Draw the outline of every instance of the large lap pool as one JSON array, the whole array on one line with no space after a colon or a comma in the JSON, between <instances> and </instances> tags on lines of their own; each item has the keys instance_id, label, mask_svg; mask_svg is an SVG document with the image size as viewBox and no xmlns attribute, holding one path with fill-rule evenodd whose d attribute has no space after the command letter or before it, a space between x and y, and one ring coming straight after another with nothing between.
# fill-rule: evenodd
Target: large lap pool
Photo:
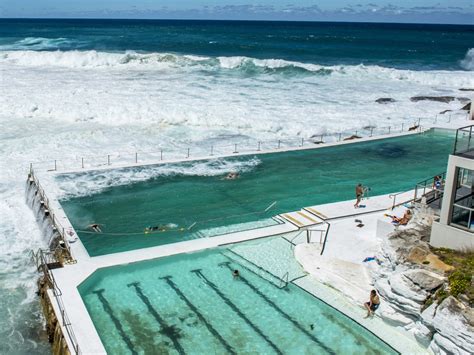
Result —
<instances>
[{"instance_id":1,"label":"large lap pool","mask_svg":"<svg viewBox=\"0 0 474 355\"><path fill-rule=\"evenodd\" d=\"M306 206L353 199L355 183L360 182L371 188L371 195L377 195L412 189L417 182L444 171L453 145L453 132L432 130L426 133L308 150L226 158L206 162L210 165L226 165L237 162L256 161L253 167L240 173L240 177L235 180L222 179L226 172L219 176L210 176L196 168L193 176L178 173L157 175L147 180L119 186L112 186L90 196L70 197L61 202L89 255L94 256L166 244L219 234L225 231L244 229L250 226L276 224L270 217L279 213L297 210ZM193 170L197 163L202 168L202 162L186 162L163 166L168 172L170 168ZM80 177L100 181L107 178L108 172L85 172ZM90 223L101 223L103 233L92 233L86 229ZM147 226L166 226L162 229L147 234L143 232ZM66 175L58 178L73 181L77 175ZM274 207L264 213L265 208L276 201ZM146 173L147 167L132 168Z\"/></svg>"},{"instance_id":2,"label":"large lap pool","mask_svg":"<svg viewBox=\"0 0 474 355\"><path fill-rule=\"evenodd\" d=\"M292 258L289 244L281 238L272 239L184 255L180 255L98 270L79 286L80 293L107 352L113 354L353 354L396 354L394 350L355 322L293 284L284 287L275 276L257 266L241 254L254 256L258 260L271 261L270 266L282 265ZM272 248L281 250L271 258L261 252ZM281 270L293 268L292 277L298 274L297 266L283 265ZM234 278L231 272L235 269L240 270L240 278Z\"/></svg>"}]
</instances>

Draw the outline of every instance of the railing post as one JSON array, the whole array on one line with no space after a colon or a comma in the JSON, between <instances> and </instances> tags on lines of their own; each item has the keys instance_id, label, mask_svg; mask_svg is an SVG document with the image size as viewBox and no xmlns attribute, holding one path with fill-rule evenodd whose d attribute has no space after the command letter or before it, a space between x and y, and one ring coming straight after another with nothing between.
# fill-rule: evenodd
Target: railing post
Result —
<instances>
[{"instance_id":1,"label":"railing post","mask_svg":"<svg viewBox=\"0 0 474 355\"><path fill-rule=\"evenodd\" d=\"M281 140L278 140L278 149L280 149L281 145Z\"/></svg>"},{"instance_id":2,"label":"railing post","mask_svg":"<svg viewBox=\"0 0 474 355\"><path fill-rule=\"evenodd\" d=\"M81 165L83 169L84 167L84 159L82 156L81 161Z\"/></svg>"},{"instance_id":3,"label":"railing post","mask_svg":"<svg viewBox=\"0 0 474 355\"><path fill-rule=\"evenodd\" d=\"M371 127L370 130L370 137L374 136L373 135L373 127Z\"/></svg>"},{"instance_id":4,"label":"railing post","mask_svg":"<svg viewBox=\"0 0 474 355\"><path fill-rule=\"evenodd\" d=\"M138 154L139 153L135 152L135 163L138 163Z\"/></svg>"},{"instance_id":5,"label":"railing post","mask_svg":"<svg viewBox=\"0 0 474 355\"><path fill-rule=\"evenodd\" d=\"M238 153L237 148L237 144L234 144L234 152L232 153L235 153L233 154Z\"/></svg>"},{"instance_id":6,"label":"railing post","mask_svg":"<svg viewBox=\"0 0 474 355\"><path fill-rule=\"evenodd\" d=\"M306 236L307 242L309 245L310 241L310 232L307 228L306 232Z\"/></svg>"},{"instance_id":7,"label":"railing post","mask_svg":"<svg viewBox=\"0 0 474 355\"><path fill-rule=\"evenodd\" d=\"M213 155L214 148L212 144L211 146L211 150L210 155L213 156L214 154Z\"/></svg>"},{"instance_id":8,"label":"railing post","mask_svg":"<svg viewBox=\"0 0 474 355\"><path fill-rule=\"evenodd\" d=\"M404 127L404 123L402 123L401 133L402 131L403 133Z\"/></svg>"},{"instance_id":9,"label":"railing post","mask_svg":"<svg viewBox=\"0 0 474 355\"><path fill-rule=\"evenodd\" d=\"M302 138L301 141L301 147L303 147L304 143L304 138Z\"/></svg>"},{"instance_id":10,"label":"railing post","mask_svg":"<svg viewBox=\"0 0 474 355\"><path fill-rule=\"evenodd\" d=\"M187 158L191 157L190 156L190 148L187 148Z\"/></svg>"},{"instance_id":11,"label":"railing post","mask_svg":"<svg viewBox=\"0 0 474 355\"><path fill-rule=\"evenodd\" d=\"M57 162L58 161L54 160L54 170L57 171Z\"/></svg>"},{"instance_id":12,"label":"railing post","mask_svg":"<svg viewBox=\"0 0 474 355\"><path fill-rule=\"evenodd\" d=\"M258 141L258 147L257 151L260 151L261 149L261 143L262 142Z\"/></svg>"},{"instance_id":13,"label":"railing post","mask_svg":"<svg viewBox=\"0 0 474 355\"><path fill-rule=\"evenodd\" d=\"M339 136L338 141L341 141L342 133L339 133Z\"/></svg>"},{"instance_id":14,"label":"railing post","mask_svg":"<svg viewBox=\"0 0 474 355\"><path fill-rule=\"evenodd\" d=\"M160 149L160 160L163 160L163 149Z\"/></svg>"},{"instance_id":15,"label":"railing post","mask_svg":"<svg viewBox=\"0 0 474 355\"><path fill-rule=\"evenodd\" d=\"M391 126L389 126L388 129L388 134L392 133L391 132Z\"/></svg>"},{"instance_id":16,"label":"railing post","mask_svg":"<svg viewBox=\"0 0 474 355\"><path fill-rule=\"evenodd\" d=\"M107 155L107 165L110 165L110 155Z\"/></svg>"}]
</instances>

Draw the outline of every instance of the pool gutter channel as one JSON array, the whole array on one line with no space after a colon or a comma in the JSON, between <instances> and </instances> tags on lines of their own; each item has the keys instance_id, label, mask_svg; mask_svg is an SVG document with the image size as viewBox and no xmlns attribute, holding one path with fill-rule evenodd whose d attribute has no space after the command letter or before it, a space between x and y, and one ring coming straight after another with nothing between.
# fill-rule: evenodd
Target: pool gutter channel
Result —
<instances>
[{"instance_id":1,"label":"pool gutter channel","mask_svg":"<svg viewBox=\"0 0 474 355\"><path fill-rule=\"evenodd\" d=\"M155 247L147 248L126 252L95 257L90 257L68 218L59 201L52 193L48 208L60 222L63 229L70 232L71 237L69 241L72 254L78 264L66 265L62 268L50 270L63 291L64 306L68 313L79 344L82 352L106 353L105 349L95 328L77 288L83 281L99 268L131 263L173 255L194 252L206 249L257 239L284 235L290 232L298 231L300 229L277 217L273 217L282 224L268 227L260 227L260 231L248 230L244 232L236 232L222 235L218 237L205 238ZM241 153L229 155L205 157L193 159L185 159L124 166L108 166L103 168L85 169L66 172L74 173L141 166L143 167L164 164L230 157L263 154L269 154L290 151L307 150L391 138L402 136L420 134L420 132L405 132L400 134L363 138L356 140L325 144L320 146L301 147L290 149L284 149L262 152ZM65 174L65 172L48 172L49 177ZM262 231L267 228L275 232L266 234ZM68 331L61 325L64 334ZM374 213L378 211L368 211L365 213ZM76 326L79 322L81 327ZM71 353L75 353L74 349Z\"/></svg>"}]
</instances>

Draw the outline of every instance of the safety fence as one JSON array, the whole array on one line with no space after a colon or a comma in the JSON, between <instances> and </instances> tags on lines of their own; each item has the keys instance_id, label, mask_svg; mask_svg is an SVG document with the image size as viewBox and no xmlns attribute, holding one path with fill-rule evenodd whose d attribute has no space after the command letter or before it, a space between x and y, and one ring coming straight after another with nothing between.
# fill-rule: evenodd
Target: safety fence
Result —
<instances>
[{"instance_id":1,"label":"safety fence","mask_svg":"<svg viewBox=\"0 0 474 355\"><path fill-rule=\"evenodd\" d=\"M316 145L346 141L364 138L394 135L410 132L422 132L426 128L441 122L447 123L451 122L451 115L438 115L434 118L417 118L398 125L392 125L380 127L368 126L355 130L348 130L337 132L322 133L308 137L299 137L264 140L248 139L225 143L194 143L188 147L180 146L158 146L156 150L118 151L95 155L82 155L68 156L55 159L31 162L29 168L51 171L75 171L83 169L103 168L110 166L127 166L176 160L195 159L217 156L227 156L237 154L251 154L267 152L275 152L285 150L310 148ZM468 117L463 114L456 117Z\"/></svg>"}]
</instances>

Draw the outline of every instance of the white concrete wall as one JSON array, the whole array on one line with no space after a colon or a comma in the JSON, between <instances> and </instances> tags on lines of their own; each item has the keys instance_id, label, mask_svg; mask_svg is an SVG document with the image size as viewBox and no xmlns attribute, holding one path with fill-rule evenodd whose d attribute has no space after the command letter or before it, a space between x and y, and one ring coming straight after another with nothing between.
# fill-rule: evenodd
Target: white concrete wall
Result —
<instances>
[{"instance_id":1,"label":"white concrete wall","mask_svg":"<svg viewBox=\"0 0 474 355\"><path fill-rule=\"evenodd\" d=\"M433 247L443 247L447 248L460 250L469 249L474 249L474 233L470 232L457 228L437 222L433 222L431 234L430 243Z\"/></svg>"},{"instance_id":2,"label":"white concrete wall","mask_svg":"<svg viewBox=\"0 0 474 355\"><path fill-rule=\"evenodd\" d=\"M441 213L439 222L434 222L432 228L430 240L430 245L437 247L444 247L452 249L467 249L474 248L474 233L450 226L451 221L452 209L456 191L457 177L457 168L464 168L474 170L474 159L465 158L457 156L450 155L448 163Z\"/></svg>"}]
</instances>

